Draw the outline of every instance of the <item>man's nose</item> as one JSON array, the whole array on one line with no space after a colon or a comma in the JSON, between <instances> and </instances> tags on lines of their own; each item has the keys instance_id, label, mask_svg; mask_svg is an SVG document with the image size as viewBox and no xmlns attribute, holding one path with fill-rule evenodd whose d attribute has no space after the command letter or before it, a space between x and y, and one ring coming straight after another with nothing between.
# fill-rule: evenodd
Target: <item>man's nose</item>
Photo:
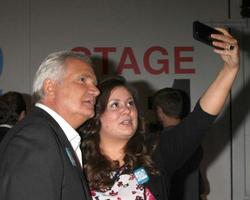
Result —
<instances>
[{"instance_id":1,"label":"man's nose","mask_svg":"<svg viewBox=\"0 0 250 200\"><path fill-rule=\"evenodd\" d=\"M91 87L90 85L90 90L93 95L94 93L94 96L98 96L100 94L100 90L94 85L92 85Z\"/></svg>"}]
</instances>

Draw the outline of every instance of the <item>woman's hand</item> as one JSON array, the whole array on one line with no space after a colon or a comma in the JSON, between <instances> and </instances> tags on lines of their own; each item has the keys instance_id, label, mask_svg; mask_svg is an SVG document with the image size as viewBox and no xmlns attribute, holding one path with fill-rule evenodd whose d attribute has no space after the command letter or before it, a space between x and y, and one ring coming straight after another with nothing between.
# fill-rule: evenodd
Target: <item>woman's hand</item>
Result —
<instances>
[{"instance_id":1,"label":"woman's hand","mask_svg":"<svg viewBox=\"0 0 250 200\"><path fill-rule=\"evenodd\" d=\"M222 28L215 28L224 34L212 34L211 37L217 41L213 41L213 45L216 47L220 48L222 49L214 49L214 52L219 53L221 57L225 63L228 67L237 68L239 68L240 61L239 54L239 48L237 40L230 34L229 33L226 29Z\"/></svg>"}]
</instances>

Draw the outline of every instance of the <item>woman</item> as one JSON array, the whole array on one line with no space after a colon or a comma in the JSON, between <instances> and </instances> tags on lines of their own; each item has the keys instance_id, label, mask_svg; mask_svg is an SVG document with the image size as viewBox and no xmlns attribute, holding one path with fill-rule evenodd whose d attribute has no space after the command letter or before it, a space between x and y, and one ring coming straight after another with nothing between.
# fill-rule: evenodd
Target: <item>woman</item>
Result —
<instances>
[{"instance_id":1,"label":"woman","mask_svg":"<svg viewBox=\"0 0 250 200\"><path fill-rule=\"evenodd\" d=\"M90 188L92 192L92 198L96 200L113 199L124 200L164 200L168 199L168 191L170 178L174 171L180 167L200 144L202 139L214 120L221 110L225 102L235 78L239 69L239 49L236 40L225 29L217 29L225 34L210 36L218 41L214 41L213 45L218 48L213 51L220 55L225 63L217 77L201 97L194 109L182 122L170 131L167 138L162 133L154 152L150 154L145 144L143 131L137 96L134 90L120 77L107 80L99 84L99 88L101 93L97 100L95 117L87 122L80 130L85 138L82 145L84 153L83 152L84 167L88 177ZM228 49L229 50L220 50L219 48ZM172 133L172 137L168 136Z\"/></svg>"}]
</instances>

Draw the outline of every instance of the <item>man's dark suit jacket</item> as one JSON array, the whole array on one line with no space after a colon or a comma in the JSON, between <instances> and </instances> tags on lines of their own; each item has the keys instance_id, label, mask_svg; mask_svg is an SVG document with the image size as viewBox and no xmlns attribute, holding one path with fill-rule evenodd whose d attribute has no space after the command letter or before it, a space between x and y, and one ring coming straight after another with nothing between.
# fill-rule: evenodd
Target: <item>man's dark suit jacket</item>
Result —
<instances>
[{"instance_id":1,"label":"man's dark suit jacket","mask_svg":"<svg viewBox=\"0 0 250 200\"><path fill-rule=\"evenodd\" d=\"M1 141L6 134L9 130L11 128L5 127L0 127L0 143Z\"/></svg>"},{"instance_id":2,"label":"man's dark suit jacket","mask_svg":"<svg viewBox=\"0 0 250 200\"><path fill-rule=\"evenodd\" d=\"M71 145L63 131L55 120L46 112L39 108L35 107L33 111L21 122L12 128L4 138L0 145L0 199L3 200L91 200L90 193L88 188L86 179L77 159L74 151L71 146Z\"/></svg>"}]
</instances>

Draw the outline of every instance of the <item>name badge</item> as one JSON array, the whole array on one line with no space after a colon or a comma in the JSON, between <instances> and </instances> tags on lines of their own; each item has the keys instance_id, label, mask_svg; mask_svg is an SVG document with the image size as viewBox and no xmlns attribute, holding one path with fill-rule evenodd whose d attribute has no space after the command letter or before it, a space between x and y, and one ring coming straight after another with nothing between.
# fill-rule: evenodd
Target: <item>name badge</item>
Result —
<instances>
[{"instance_id":1,"label":"name badge","mask_svg":"<svg viewBox=\"0 0 250 200\"><path fill-rule=\"evenodd\" d=\"M144 168L139 168L135 170L134 169L134 174L138 183L139 184L143 184L149 181L149 177L146 172Z\"/></svg>"}]
</instances>

